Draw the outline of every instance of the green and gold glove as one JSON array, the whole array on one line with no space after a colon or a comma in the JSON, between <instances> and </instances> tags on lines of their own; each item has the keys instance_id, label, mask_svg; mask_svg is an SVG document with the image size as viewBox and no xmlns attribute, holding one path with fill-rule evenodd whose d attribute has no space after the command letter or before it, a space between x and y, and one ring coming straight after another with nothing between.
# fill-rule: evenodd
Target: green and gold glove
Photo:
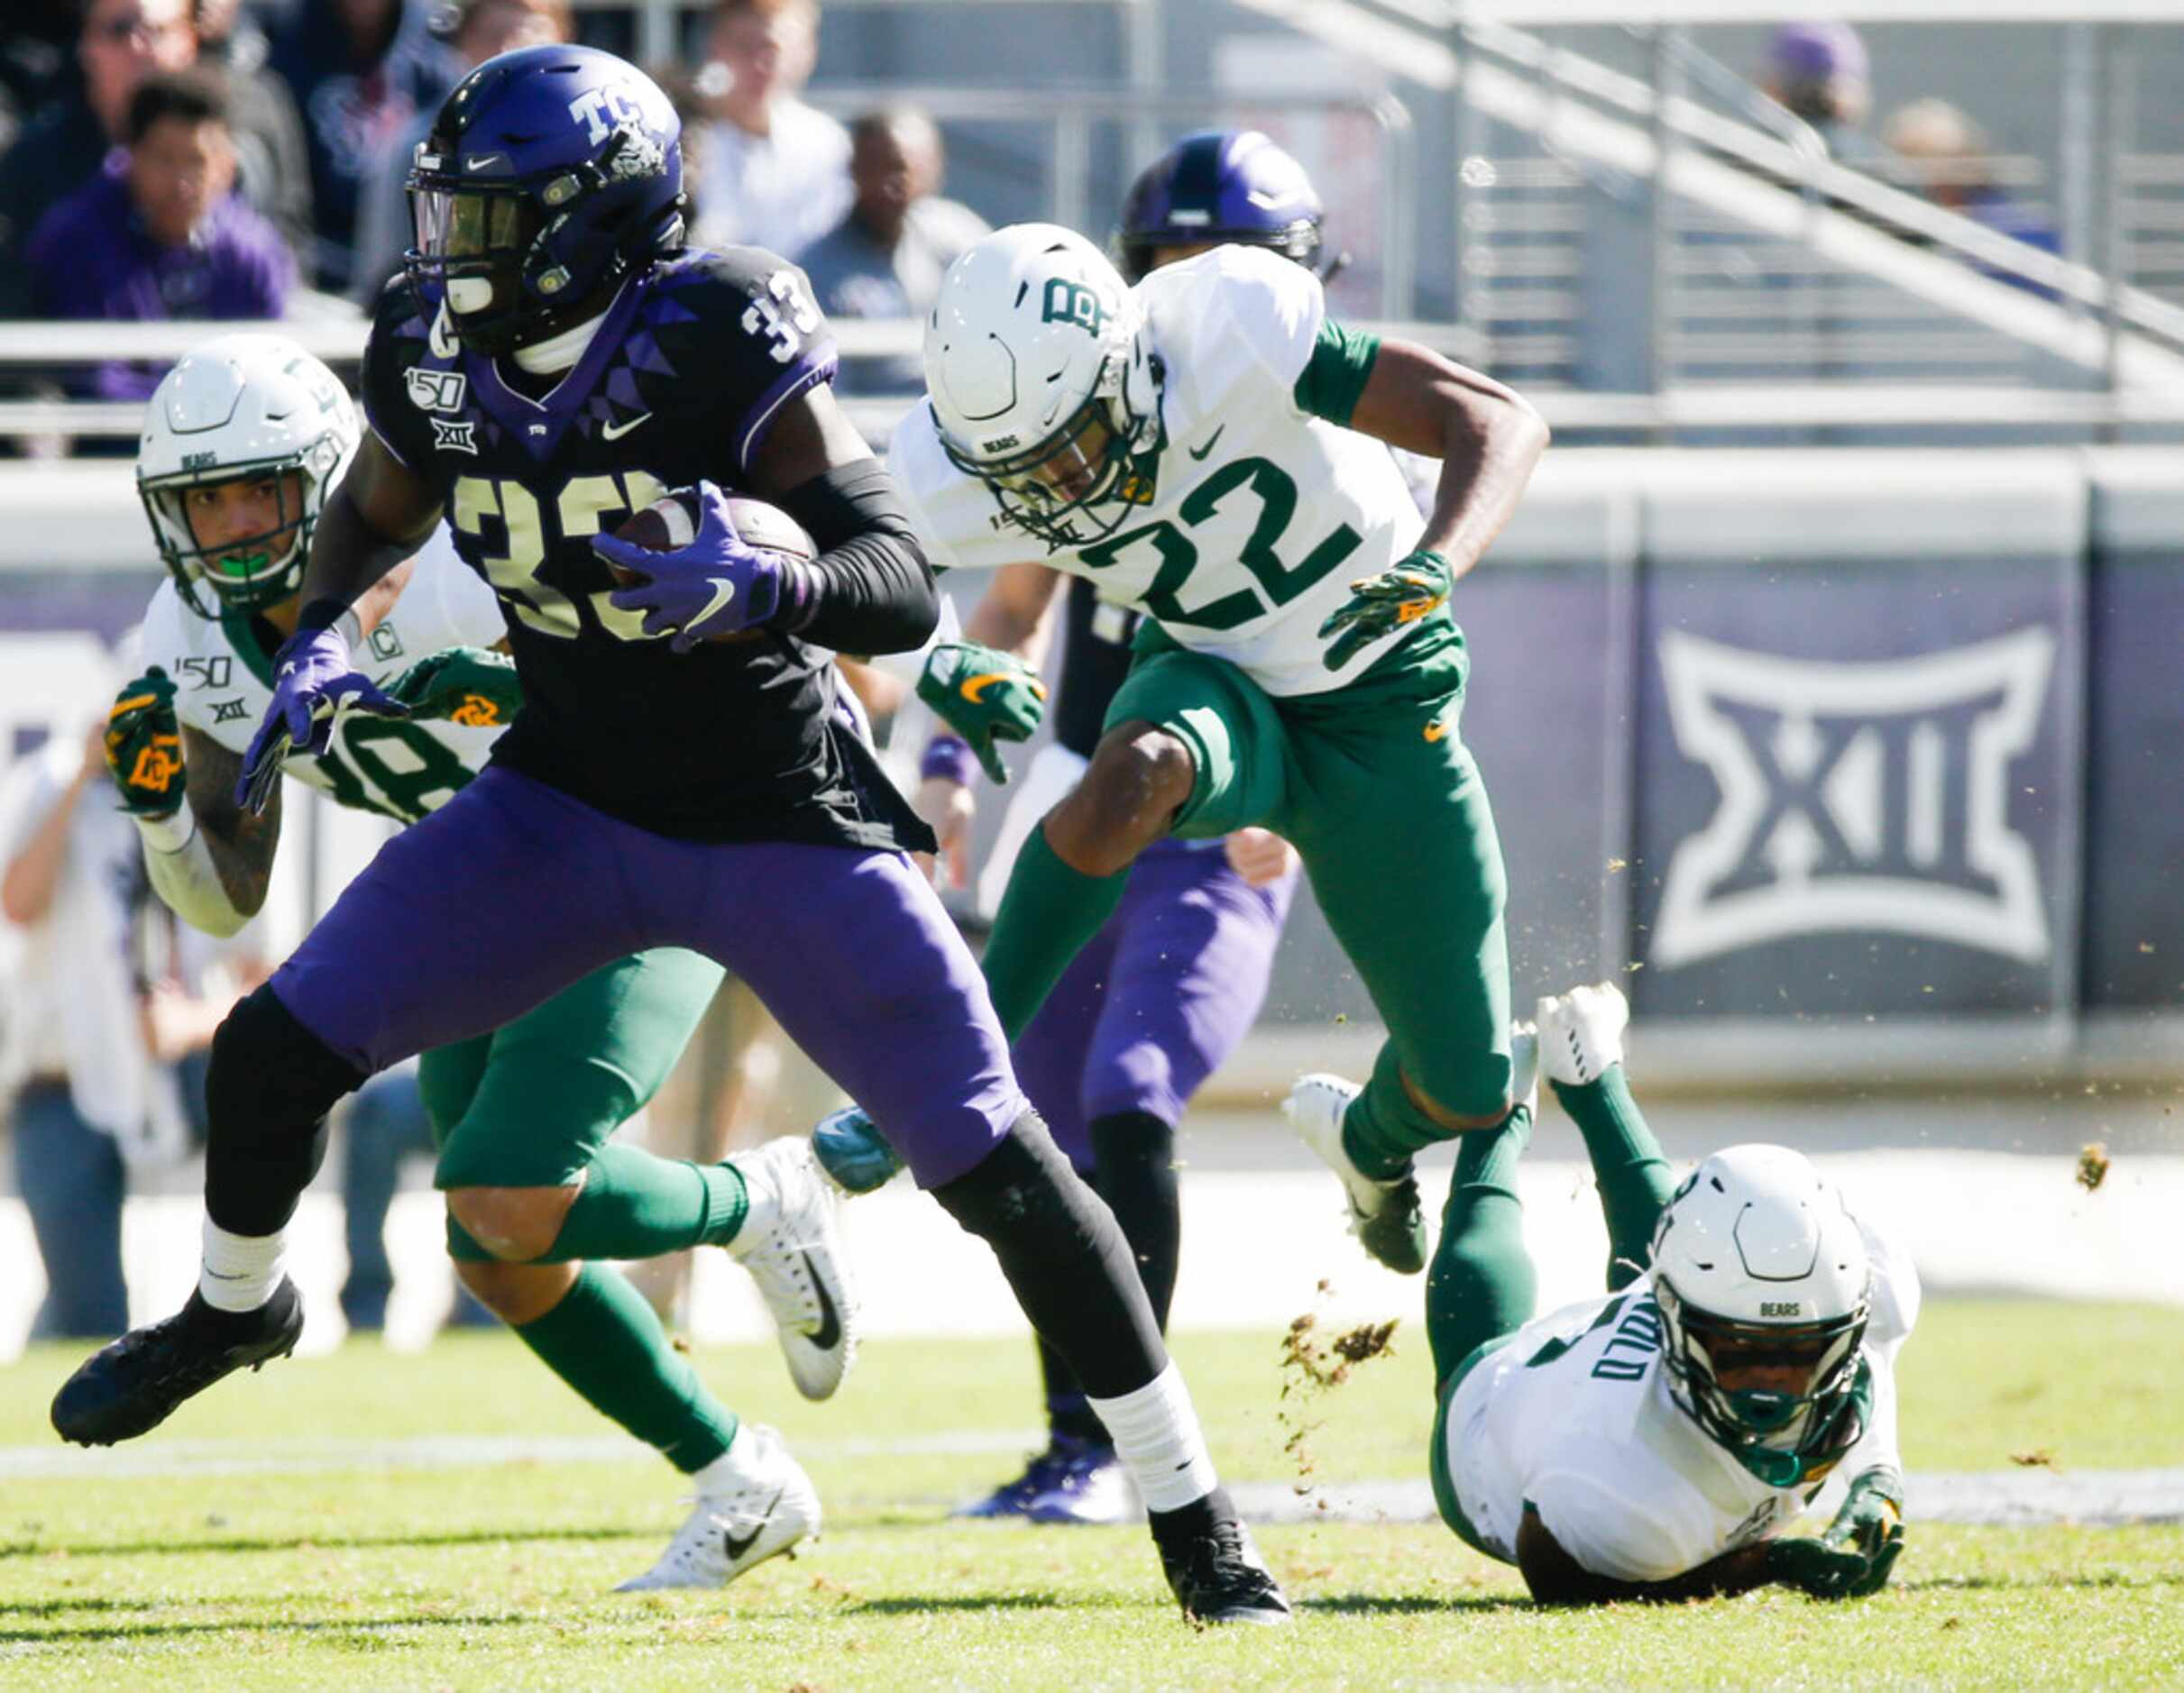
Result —
<instances>
[{"instance_id":1,"label":"green and gold glove","mask_svg":"<svg viewBox=\"0 0 2184 1693\"><path fill-rule=\"evenodd\" d=\"M122 689L110 710L104 736L104 753L126 810L140 818L158 819L172 817L184 803L185 789L179 718L174 707L175 684L163 670L156 665Z\"/></svg>"},{"instance_id":2,"label":"green and gold glove","mask_svg":"<svg viewBox=\"0 0 2184 1693\"><path fill-rule=\"evenodd\" d=\"M405 670L389 684L387 691L419 719L445 719L471 728L505 727L522 708L524 698L512 659L503 654L460 645L434 653Z\"/></svg>"},{"instance_id":3,"label":"green and gold glove","mask_svg":"<svg viewBox=\"0 0 2184 1693\"><path fill-rule=\"evenodd\" d=\"M1339 670L1363 647L1430 614L1447 600L1451 581L1448 562L1432 550L1422 549L1409 554L1385 572L1351 581L1352 598L1327 617L1317 630L1321 639L1341 636L1322 657L1327 670Z\"/></svg>"},{"instance_id":4,"label":"green and gold glove","mask_svg":"<svg viewBox=\"0 0 2184 1693\"><path fill-rule=\"evenodd\" d=\"M1891 1469L1876 1467L1853 1480L1845 1502L1829 1528L1819 1538L1775 1541L1768 1545L1768 1567L1775 1579L1822 1599L1863 1597L1877 1592L1886 1585L1904 1542L1901 1500L1904 1489L1901 1475Z\"/></svg>"},{"instance_id":5,"label":"green and gold glove","mask_svg":"<svg viewBox=\"0 0 2184 1693\"><path fill-rule=\"evenodd\" d=\"M1035 672L1014 655L974 643L942 643L930 653L916 688L917 696L958 736L972 748L988 776L998 785L1009 779L997 750L997 742L1024 742L1042 719L1047 689Z\"/></svg>"}]
</instances>

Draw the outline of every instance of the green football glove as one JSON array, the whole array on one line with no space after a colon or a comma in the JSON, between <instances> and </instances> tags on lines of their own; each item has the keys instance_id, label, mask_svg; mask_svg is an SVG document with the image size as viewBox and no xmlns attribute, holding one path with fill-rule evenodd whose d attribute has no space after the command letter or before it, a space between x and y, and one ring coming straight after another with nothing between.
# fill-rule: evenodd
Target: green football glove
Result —
<instances>
[{"instance_id":1,"label":"green football glove","mask_svg":"<svg viewBox=\"0 0 2184 1693\"><path fill-rule=\"evenodd\" d=\"M916 687L917 695L950 728L973 749L988 776L997 784L1005 784L1009 776L998 755L997 742L1024 742L1042 719L1047 689L1035 672L1013 654L974 643L941 643L930 653Z\"/></svg>"},{"instance_id":2,"label":"green football glove","mask_svg":"<svg viewBox=\"0 0 2184 1693\"><path fill-rule=\"evenodd\" d=\"M1819 1538L1782 1540L1768 1543L1768 1568L1775 1579L1822 1599L1859 1598L1878 1592L1886 1584L1905 1542L1901 1506L1902 1478L1894 1470L1877 1468L1862 1473L1851 1485L1844 1504L1829 1528Z\"/></svg>"},{"instance_id":3,"label":"green football glove","mask_svg":"<svg viewBox=\"0 0 2184 1693\"><path fill-rule=\"evenodd\" d=\"M1351 581L1352 598L1337 609L1321 624L1317 636L1323 639L1341 636L1322 657L1328 670L1339 670L1363 647L1425 617L1445 602L1452 583L1448 562L1432 550L1421 549L1409 554L1385 572Z\"/></svg>"},{"instance_id":4,"label":"green football glove","mask_svg":"<svg viewBox=\"0 0 2184 1693\"><path fill-rule=\"evenodd\" d=\"M420 719L444 719L468 727L491 728L506 726L522 708L524 699L512 660L503 654L459 645L434 653L405 670L388 685L387 692Z\"/></svg>"},{"instance_id":5,"label":"green football glove","mask_svg":"<svg viewBox=\"0 0 2184 1693\"><path fill-rule=\"evenodd\" d=\"M179 810L185 798L184 770L178 715L174 706L175 684L163 670L156 665L122 689L110 710L104 734L105 756L127 812L151 820L170 818Z\"/></svg>"}]
</instances>

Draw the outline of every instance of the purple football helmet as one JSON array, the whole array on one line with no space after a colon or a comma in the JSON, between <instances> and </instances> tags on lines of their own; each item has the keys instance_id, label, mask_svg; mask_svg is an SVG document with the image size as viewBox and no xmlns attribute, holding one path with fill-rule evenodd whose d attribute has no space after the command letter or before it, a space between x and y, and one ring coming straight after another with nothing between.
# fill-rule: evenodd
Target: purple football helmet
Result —
<instances>
[{"instance_id":1,"label":"purple football helmet","mask_svg":"<svg viewBox=\"0 0 2184 1693\"><path fill-rule=\"evenodd\" d=\"M684 241L680 121L666 96L642 72L612 54L582 46L547 45L505 52L479 66L450 93L417 153L408 183L417 238L404 262L413 288L433 283L445 297L452 330L469 350L491 355L543 339L601 310L601 294L654 257L679 250Z\"/></svg>"},{"instance_id":2,"label":"purple football helmet","mask_svg":"<svg viewBox=\"0 0 2184 1693\"><path fill-rule=\"evenodd\" d=\"M1127 197L1116 241L1120 268L1133 284L1149 273L1155 250L1170 246L1237 243L1268 247L1309 268L1321 249L1322 202L1299 162L1258 131L1202 131L1184 137L1138 176Z\"/></svg>"}]
</instances>

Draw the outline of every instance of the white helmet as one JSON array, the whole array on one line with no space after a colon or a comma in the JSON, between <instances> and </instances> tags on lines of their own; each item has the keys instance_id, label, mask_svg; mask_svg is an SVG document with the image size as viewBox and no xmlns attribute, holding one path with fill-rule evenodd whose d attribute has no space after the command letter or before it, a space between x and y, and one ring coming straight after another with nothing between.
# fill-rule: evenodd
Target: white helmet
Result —
<instances>
[{"instance_id":1,"label":"white helmet","mask_svg":"<svg viewBox=\"0 0 2184 1693\"><path fill-rule=\"evenodd\" d=\"M1025 223L996 231L963 252L949 268L925 332L923 366L943 447L959 468L983 480L1009 521L1052 547L1080 546L1114 534L1150 495L1152 460L1160 443L1159 370L1145 336L1143 311L1107 258L1087 239L1060 225Z\"/></svg>"},{"instance_id":2,"label":"white helmet","mask_svg":"<svg viewBox=\"0 0 2184 1693\"><path fill-rule=\"evenodd\" d=\"M1703 1160L1671 1197L1653 1236L1652 1273L1664 1330L1664 1361L1675 1401L1762 1481L1789 1487L1822 1476L1863 1432L1869 1400L1859 1353L1869 1310L1870 1270L1863 1234L1839 1194L1802 1155L1784 1147L1756 1144L1729 1148ZM1724 1388L1717 1377L1727 1369L1757 1365L1791 1366L1802 1373L1799 1389Z\"/></svg>"},{"instance_id":3,"label":"white helmet","mask_svg":"<svg viewBox=\"0 0 2184 1693\"><path fill-rule=\"evenodd\" d=\"M327 494L344 471L359 442L359 427L349 395L325 364L283 336L235 333L206 341L185 355L164 377L148 404L137 462L137 485L161 554L186 603L201 616L216 618L223 609L257 611L290 597L299 586L313 530ZM184 512L184 489L291 471L301 475L300 511L280 510L279 523L264 535L223 544L216 560L198 545ZM255 544L270 542L293 525L294 535L278 555ZM199 580L211 582L216 603L207 606L195 591Z\"/></svg>"}]
</instances>

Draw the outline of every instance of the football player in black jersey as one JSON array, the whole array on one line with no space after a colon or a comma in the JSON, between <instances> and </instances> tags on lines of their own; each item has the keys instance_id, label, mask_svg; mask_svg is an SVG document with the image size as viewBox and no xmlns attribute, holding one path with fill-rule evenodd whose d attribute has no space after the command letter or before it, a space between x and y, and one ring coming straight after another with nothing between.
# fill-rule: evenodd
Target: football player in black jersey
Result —
<instances>
[{"instance_id":1,"label":"football player in black jersey","mask_svg":"<svg viewBox=\"0 0 2184 1693\"><path fill-rule=\"evenodd\" d=\"M286 1354L301 1331L300 1301L281 1270L281 1233L322 1153L326 1109L372 1073L408 1054L497 1027L610 958L664 944L705 952L746 979L803 1048L889 1126L918 1181L992 1248L1032 1323L1067 1357L1146 1496L1165 1572L1186 1614L1202 1621L1286 1622L1289 1610L1230 1505L1114 1217L1071 1170L1020 1091L977 968L906 853L934 843L836 706L825 648L871 654L920 647L938 616L933 581L894 485L831 399L834 348L800 271L766 252L684 248L678 121L658 88L611 54L542 46L481 65L447 97L411 173L417 244L377 312L363 363L368 437L316 527L297 634L276 657L277 691L243 780L267 785L290 746L313 745L339 709L399 710L351 667L362 595L445 517L463 555L499 592L528 707L480 778L384 848L267 986L240 1003L213 1043L205 1264L198 1292L177 1317L126 1336L81 1367L54 1401L59 1432L86 1444L133 1438L232 1370ZM698 487L694 537L675 551L641 554L602 535L668 488ZM747 490L794 514L821 550L799 561L742 542L721 490ZM510 1198L509 1238L546 1239L580 1193L555 1187ZM812 1342L845 1344L851 1313L820 1302Z\"/></svg>"}]
</instances>

